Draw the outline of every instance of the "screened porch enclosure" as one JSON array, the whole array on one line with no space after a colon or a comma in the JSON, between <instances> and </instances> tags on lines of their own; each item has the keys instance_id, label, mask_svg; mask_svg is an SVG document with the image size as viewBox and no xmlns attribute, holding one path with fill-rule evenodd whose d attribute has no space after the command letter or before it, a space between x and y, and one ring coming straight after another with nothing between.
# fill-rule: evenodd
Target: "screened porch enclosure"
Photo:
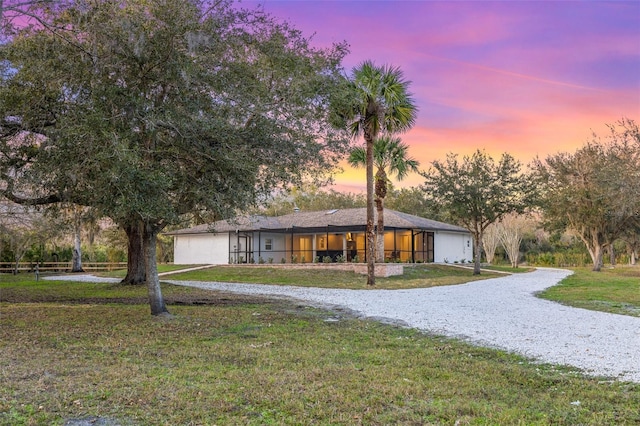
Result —
<instances>
[{"instance_id":1,"label":"screened porch enclosure","mask_svg":"<svg viewBox=\"0 0 640 426\"><path fill-rule=\"evenodd\" d=\"M364 229L349 230L326 229L321 232L295 228L297 229L278 232L273 231L239 232L229 238L229 255L230 263L283 263L342 262L366 262L366 252L367 244ZM386 262L434 262L434 233L429 231L405 229L387 229L384 234L384 258Z\"/></svg>"}]
</instances>

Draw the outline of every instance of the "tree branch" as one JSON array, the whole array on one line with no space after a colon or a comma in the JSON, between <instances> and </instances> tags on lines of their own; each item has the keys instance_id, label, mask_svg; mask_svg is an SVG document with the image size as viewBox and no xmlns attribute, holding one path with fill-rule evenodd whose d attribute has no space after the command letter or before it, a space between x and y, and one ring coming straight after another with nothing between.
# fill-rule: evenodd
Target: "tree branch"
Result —
<instances>
[{"instance_id":1,"label":"tree branch","mask_svg":"<svg viewBox=\"0 0 640 426\"><path fill-rule=\"evenodd\" d=\"M17 204L24 205L45 205L57 203L63 201L59 196L54 194L42 197L29 198L18 196L14 194L8 190L2 190L0 193L2 195L9 200Z\"/></svg>"}]
</instances>

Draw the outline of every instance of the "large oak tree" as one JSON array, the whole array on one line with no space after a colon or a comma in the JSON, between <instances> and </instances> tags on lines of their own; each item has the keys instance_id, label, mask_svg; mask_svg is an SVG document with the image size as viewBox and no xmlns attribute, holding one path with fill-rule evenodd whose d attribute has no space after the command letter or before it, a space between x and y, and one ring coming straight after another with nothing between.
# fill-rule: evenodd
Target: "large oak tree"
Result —
<instances>
[{"instance_id":1,"label":"large oak tree","mask_svg":"<svg viewBox=\"0 0 640 426\"><path fill-rule=\"evenodd\" d=\"M230 2L109 0L67 2L58 7L30 9L38 24L20 30L1 48L0 115L3 119L0 146L0 190L15 201L30 200L33 204L61 201L90 206L141 238L151 312L155 315L167 313L159 284L155 258L156 237L161 230L192 215L228 216L252 203L256 197L291 182L324 177L344 154L348 140L330 126L329 103L341 77L340 63L346 51L344 44L327 49L315 49L299 31L260 12L238 9Z\"/></svg>"},{"instance_id":2,"label":"large oak tree","mask_svg":"<svg viewBox=\"0 0 640 426\"><path fill-rule=\"evenodd\" d=\"M474 239L474 275L480 274L480 265L483 235L488 226L498 221L509 213L522 213L534 201L535 189L529 176L521 172L521 163L505 152L497 163L485 151L477 150L472 156L464 156L461 163L456 154L449 154L445 161L434 161L429 171L421 173L426 180L422 188L427 199L434 205L447 212L452 219L469 230Z\"/></svg>"}]
</instances>

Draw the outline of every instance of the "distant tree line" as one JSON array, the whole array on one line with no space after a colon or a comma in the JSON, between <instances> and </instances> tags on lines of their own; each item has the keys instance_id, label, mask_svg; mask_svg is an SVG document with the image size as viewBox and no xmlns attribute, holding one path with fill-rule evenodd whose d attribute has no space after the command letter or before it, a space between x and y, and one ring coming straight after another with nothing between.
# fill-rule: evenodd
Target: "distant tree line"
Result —
<instances>
[{"instance_id":1,"label":"distant tree line","mask_svg":"<svg viewBox=\"0 0 640 426\"><path fill-rule=\"evenodd\" d=\"M603 265L604 250L609 249L611 263L615 264L615 243L620 240L625 243L634 263L638 254L640 234L640 134L637 122L626 118L609 126L609 133L604 137L594 134L588 142L574 153L559 153L534 162L535 176L540 187L540 205L546 229L554 231L563 230L569 231L583 242L591 258L594 271L599 271Z\"/></svg>"}]
</instances>

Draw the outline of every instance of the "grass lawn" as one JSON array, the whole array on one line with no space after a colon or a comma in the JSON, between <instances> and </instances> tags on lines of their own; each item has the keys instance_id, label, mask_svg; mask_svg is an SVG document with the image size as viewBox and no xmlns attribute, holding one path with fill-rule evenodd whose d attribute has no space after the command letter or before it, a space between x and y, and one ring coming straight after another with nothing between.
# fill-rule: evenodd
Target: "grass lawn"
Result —
<instances>
[{"instance_id":1,"label":"grass lawn","mask_svg":"<svg viewBox=\"0 0 640 426\"><path fill-rule=\"evenodd\" d=\"M186 265L164 264L158 264L157 267L159 273L168 272L189 268L200 266L203 265ZM103 277L124 278L126 275L126 269L119 269L111 271L95 273L95 274Z\"/></svg>"},{"instance_id":2,"label":"grass lawn","mask_svg":"<svg viewBox=\"0 0 640 426\"><path fill-rule=\"evenodd\" d=\"M576 272L563 280L560 284L549 289L539 295L544 298L572 306L589 309L640 317L640 265L634 266L618 266L614 268L602 268L601 272L594 272L589 268L570 268Z\"/></svg>"},{"instance_id":3,"label":"grass lawn","mask_svg":"<svg viewBox=\"0 0 640 426\"><path fill-rule=\"evenodd\" d=\"M474 347L457 341L284 302L163 285L173 320L150 317L144 288L104 284L32 281L28 276L2 276L0 285L0 425L63 424L66 419L95 416L112 418L123 424L148 425L204 425L215 424L248 425L283 424L382 425L393 424L416 425L503 425L640 424L640 385L583 377L572 369L531 363L524 358L494 350Z\"/></svg>"},{"instance_id":4,"label":"grass lawn","mask_svg":"<svg viewBox=\"0 0 640 426\"><path fill-rule=\"evenodd\" d=\"M288 269L276 267L228 266L220 266L207 269L171 275L169 279L176 280L213 281L255 283L283 285L293 285L307 287L340 288L347 289L366 289L366 276L357 273L327 269ZM494 278L501 275L489 272L484 272L479 276L472 276L472 270L452 266L429 264L405 265L404 275L385 278L376 278L375 289L406 289L458 284L480 279Z\"/></svg>"},{"instance_id":5,"label":"grass lawn","mask_svg":"<svg viewBox=\"0 0 640 426\"><path fill-rule=\"evenodd\" d=\"M522 265L517 268L513 268L512 266L508 265L489 265L487 266L483 266L483 269L498 271L512 273L510 274L519 273L525 273L534 271L536 267L524 266Z\"/></svg>"}]
</instances>

